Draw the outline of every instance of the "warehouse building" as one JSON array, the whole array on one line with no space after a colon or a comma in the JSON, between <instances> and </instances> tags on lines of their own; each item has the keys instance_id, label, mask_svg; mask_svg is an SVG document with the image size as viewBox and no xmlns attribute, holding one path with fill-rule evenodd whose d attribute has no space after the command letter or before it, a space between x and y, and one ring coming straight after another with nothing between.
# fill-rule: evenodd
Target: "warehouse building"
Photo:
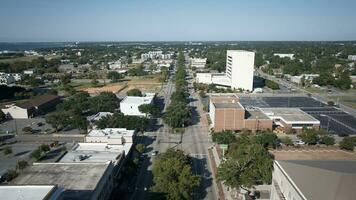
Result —
<instances>
[{"instance_id":1,"label":"warehouse building","mask_svg":"<svg viewBox=\"0 0 356 200\"><path fill-rule=\"evenodd\" d=\"M14 119L26 119L31 118L37 115L44 114L48 111L55 108L55 107L60 101L60 97L55 95L40 95L42 96L37 96L25 102L16 104L5 105L5 108L1 109L3 113L10 117Z\"/></svg>"}]
</instances>

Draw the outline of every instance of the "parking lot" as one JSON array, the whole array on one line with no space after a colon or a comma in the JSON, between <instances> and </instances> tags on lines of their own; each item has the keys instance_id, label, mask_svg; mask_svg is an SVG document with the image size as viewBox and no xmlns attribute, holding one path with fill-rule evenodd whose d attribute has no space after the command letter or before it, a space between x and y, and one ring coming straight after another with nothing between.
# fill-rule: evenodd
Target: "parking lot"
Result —
<instances>
[{"instance_id":1,"label":"parking lot","mask_svg":"<svg viewBox=\"0 0 356 200\"><path fill-rule=\"evenodd\" d=\"M15 144L1 146L0 148L3 149L7 147L12 149L12 153L8 155L4 155L4 153L0 151L0 175L4 173L9 169L15 169L16 165L19 160L29 160L29 159L31 152L37 148L38 144L19 143L15 143Z\"/></svg>"},{"instance_id":2,"label":"parking lot","mask_svg":"<svg viewBox=\"0 0 356 200\"><path fill-rule=\"evenodd\" d=\"M285 97L287 96L280 97L276 96L271 97L251 96L241 96L240 99L241 104L246 107L295 107L300 108L304 111L313 116L321 122L321 128L322 128L333 134L341 134L356 135L356 118L336 108L327 106L327 105L310 97L298 96Z\"/></svg>"},{"instance_id":3,"label":"parking lot","mask_svg":"<svg viewBox=\"0 0 356 200\"><path fill-rule=\"evenodd\" d=\"M31 127L33 131L32 132L36 134L50 133L54 133L54 128L49 124L46 123L44 116L38 116L34 118L24 119L14 119L6 121L2 123L0 123L0 131L3 133L9 133L21 135L25 133L23 130L24 127ZM72 130L61 131L61 133L68 134L80 134L80 131L77 129L70 129Z\"/></svg>"}]
</instances>

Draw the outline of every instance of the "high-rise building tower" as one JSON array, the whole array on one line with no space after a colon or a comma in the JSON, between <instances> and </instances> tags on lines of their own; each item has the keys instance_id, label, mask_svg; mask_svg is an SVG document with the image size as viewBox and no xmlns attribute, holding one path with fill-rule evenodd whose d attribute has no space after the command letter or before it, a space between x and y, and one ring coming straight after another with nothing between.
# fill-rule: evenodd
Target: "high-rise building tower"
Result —
<instances>
[{"instance_id":1,"label":"high-rise building tower","mask_svg":"<svg viewBox=\"0 0 356 200\"><path fill-rule=\"evenodd\" d=\"M226 69L226 75L231 81L231 88L236 89L240 88L244 90L253 91L253 86L254 66L254 62L255 54L256 53L247 51L239 50L228 50L227 52Z\"/></svg>"}]
</instances>

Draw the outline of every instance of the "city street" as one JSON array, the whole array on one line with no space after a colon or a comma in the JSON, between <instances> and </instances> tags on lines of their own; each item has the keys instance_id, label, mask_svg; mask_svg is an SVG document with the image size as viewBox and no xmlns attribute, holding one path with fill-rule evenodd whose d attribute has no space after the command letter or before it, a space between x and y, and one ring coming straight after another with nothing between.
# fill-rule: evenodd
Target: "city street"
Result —
<instances>
[{"instance_id":1,"label":"city street","mask_svg":"<svg viewBox=\"0 0 356 200\"><path fill-rule=\"evenodd\" d=\"M208 149L212 144L209 139L207 119L203 115L202 105L193 89L189 89L190 98L189 99L192 110L192 125L185 128L185 132L181 138L181 134L171 134L170 129L167 125L163 123L162 119L158 119L158 125L159 129L154 132L146 132L142 141L146 146L146 151L143 156L143 160L138 173L138 177L136 185L136 189L130 199L147 199L149 193L148 191L152 184L153 179L151 170L154 157L151 152L157 151L159 153L165 152L169 148L174 148L183 150L192 157L193 171L192 172L202 177L202 184L194 193L194 199L217 199L217 194L212 176L210 164L208 160ZM156 96L164 98L164 111L170 103L171 94L174 92L174 85L171 77L167 83L162 89L160 93ZM188 88L193 88L191 76L188 76ZM151 139L156 138L155 141ZM182 138L182 143L180 142Z\"/></svg>"}]
</instances>

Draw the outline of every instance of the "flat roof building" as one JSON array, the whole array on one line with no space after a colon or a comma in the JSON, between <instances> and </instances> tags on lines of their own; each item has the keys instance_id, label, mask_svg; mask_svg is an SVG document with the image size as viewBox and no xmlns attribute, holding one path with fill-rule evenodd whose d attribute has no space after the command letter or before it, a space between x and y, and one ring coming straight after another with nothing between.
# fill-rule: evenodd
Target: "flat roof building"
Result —
<instances>
[{"instance_id":1,"label":"flat roof building","mask_svg":"<svg viewBox=\"0 0 356 200\"><path fill-rule=\"evenodd\" d=\"M19 176L12 181L12 184L19 185L56 185L61 191L60 197L57 199L88 199L92 200L97 199L108 199L113 188L113 176L112 172L113 166L110 162L105 163L35 163L31 166L27 167Z\"/></svg>"},{"instance_id":2,"label":"flat roof building","mask_svg":"<svg viewBox=\"0 0 356 200\"><path fill-rule=\"evenodd\" d=\"M14 185L16 186L10 185L3 185L5 186L0 186L0 197L6 198L6 200L48 200L53 199L53 200L58 198L60 193L56 185Z\"/></svg>"},{"instance_id":3,"label":"flat roof building","mask_svg":"<svg viewBox=\"0 0 356 200\"><path fill-rule=\"evenodd\" d=\"M128 130L125 128L106 128L104 129L98 129L90 130L85 138L85 142L90 143L106 143L109 145L121 145L127 143L133 143L134 136L135 130Z\"/></svg>"},{"instance_id":4,"label":"flat roof building","mask_svg":"<svg viewBox=\"0 0 356 200\"><path fill-rule=\"evenodd\" d=\"M135 96L126 96L120 103L120 110L124 115L139 116L146 116L146 114L139 111L139 106L145 104L152 104L155 96L155 93L146 93L145 96L141 97Z\"/></svg>"},{"instance_id":5,"label":"flat roof building","mask_svg":"<svg viewBox=\"0 0 356 200\"><path fill-rule=\"evenodd\" d=\"M287 154L282 157L277 150L275 158L270 199L275 200L293 199L294 200L320 199L327 200L345 200L354 199L356 195L356 163L355 156L348 153L336 152L328 152L324 151L316 152L297 152L285 151L281 154ZM311 158L309 154L315 154Z\"/></svg>"},{"instance_id":6,"label":"flat roof building","mask_svg":"<svg viewBox=\"0 0 356 200\"><path fill-rule=\"evenodd\" d=\"M215 131L230 130L241 130L246 129L254 131L261 130L265 130L269 129L272 130L272 120L266 116L258 109L246 109L241 105L237 96L233 95L227 96L223 95L221 96L211 96L210 99L209 114L212 124L211 124Z\"/></svg>"},{"instance_id":7,"label":"flat roof building","mask_svg":"<svg viewBox=\"0 0 356 200\"><path fill-rule=\"evenodd\" d=\"M238 97L234 95L210 95L209 116L211 120L211 125L216 131L227 130L241 130L245 129L253 131L264 130L271 130L275 127L280 127L285 132L292 130L301 130L304 128L310 128L319 129L320 125L320 121L298 108L269 108L249 107L245 108L239 101Z\"/></svg>"},{"instance_id":8,"label":"flat roof building","mask_svg":"<svg viewBox=\"0 0 356 200\"><path fill-rule=\"evenodd\" d=\"M290 58L291 60L294 59L294 54L279 53L274 53L274 56L277 56L281 58Z\"/></svg>"},{"instance_id":9,"label":"flat roof building","mask_svg":"<svg viewBox=\"0 0 356 200\"><path fill-rule=\"evenodd\" d=\"M275 126L276 125L282 127L287 131L291 129L297 129L310 128L319 129L320 125L320 121L298 108L260 108L261 111L272 120L273 120Z\"/></svg>"},{"instance_id":10,"label":"flat roof building","mask_svg":"<svg viewBox=\"0 0 356 200\"><path fill-rule=\"evenodd\" d=\"M45 94L47 95L36 96L29 100L22 103L6 105L5 108L1 109L4 113L14 119L27 119L39 114L43 114L47 111L56 107L54 106L60 102L60 97L55 95L51 95Z\"/></svg>"}]
</instances>

